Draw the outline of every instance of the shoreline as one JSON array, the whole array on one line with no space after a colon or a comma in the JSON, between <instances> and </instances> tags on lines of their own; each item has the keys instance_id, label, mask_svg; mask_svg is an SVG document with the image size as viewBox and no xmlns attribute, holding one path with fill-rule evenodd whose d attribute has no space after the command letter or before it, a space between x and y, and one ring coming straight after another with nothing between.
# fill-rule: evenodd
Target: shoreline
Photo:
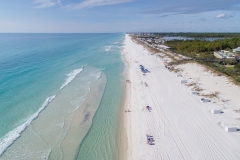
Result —
<instances>
[{"instance_id":1,"label":"shoreline","mask_svg":"<svg viewBox=\"0 0 240 160\"><path fill-rule=\"evenodd\" d=\"M128 59L127 61L124 51L125 53L125 41L124 39L124 44L123 49L121 53L121 57L123 62L125 66L125 68L122 74L123 80L123 88L121 105L120 110L119 122L119 126L120 126L118 130L119 130L120 136L119 140L118 140L120 145L119 159L122 160L127 160L128 141L127 130L127 116L125 112L128 109L126 104L128 103L129 99L129 93L130 89L129 85L131 85L131 83L126 83L126 79L127 81L129 78L129 64Z\"/></svg>"},{"instance_id":2,"label":"shoreline","mask_svg":"<svg viewBox=\"0 0 240 160\"><path fill-rule=\"evenodd\" d=\"M240 99L236 96L240 94L239 86L232 85L228 85L230 82L223 76L211 76L211 72L208 73L204 67L199 65L183 64L175 67L182 69L181 72L175 73L165 68L163 64L164 53L152 54L141 45L137 44L127 35L125 37L126 44L124 53L128 63L128 78L131 82L130 86L126 83L128 91L126 89L125 110L130 109L131 112L124 113L125 123L127 131L127 159L191 159L213 159L217 156L225 159L239 159L240 143L240 138L238 137L239 131L231 132L227 132L225 127L235 127L240 128L240 125L238 112L232 109L237 109L236 104L240 103ZM198 96L189 94L192 84L196 81L203 89ZM154 145L149 145L147 142L146 134L155 137ZM143 75L139 68L140 63L151 72ZM224 99L229 96L230 101L225 104L224 108L221 107L220 99ZM216 100L216 97L210 97L214 91L219 92L220 100ZM212 114L211 109L221 109L222 114ZM199 102L202 97L212 100L206 103ZM179 83L179 81L184 79L188 80L186 84ZM148 111L145 107L149 105L153 111ZM159 59L158 54L161 54L163 57ZM181 77L175 76L182 73ZM215 82L214 84L208 82Z\"/></svg>"},{"instance_id":3,"label":"shoreline","mask_svg":"<svg viewBox=\"0 0 240 160\"><path fill-rule=\"evenodd\" d=\"M99 78L99 75L89 69L89 74L85 72L85 68L93 68L107 75L107 83L101 103L93 119L88 121L92 121L92 126L82 143L78 159L91 157L88 159L117 159L119 155L119 147L117 143L118 139L118 120L120 116L120 109L123 99L122 97L124 85L122 78L122 73L124 66L120 58L120 54L122 43L124 37L121 33L101 36L95 35L89 40L96 45L83 45L84 47L79 49L78 43L69 43L71 47L66 49L69 54L65 55L65 50L62 55L55 57L55 51L52 60L43 65L36 66L32 63L35 67L31 72L36 69L40 72L33 77L28 72L24 72L23 77L17 77L24 80L24 90L19 90L20 93L29 90L29 96L23 98L19 94L19 102L13 98L9 104L16 104L17 107L12 106L13 111L6 115L8 121L3 121L5 126L12 126L11 117L16 114L16 120L19 119L19 123L29 117L21 113L28 113L41 106L46 95L56 95L56 98L49 104L50 97L45 101L48 105L39 116L35 118L26 131L22 132L19 138L9 148L3 155L8 159L16 159L13 157L21 157L27 159L32 159L31 156L37 159L46 159L50 154L49 159L60 159L68 153L72 155L77 142L81 141L82 136L75 136L80 132L68 131L72 134L66 132L70 129L71 130L80 123L80 121L89 118L94 114L88 114L88 108L84 115L74 113L83 102L91 107L92 103L96 103L95 97L87 104L85 99L89 96L90 85L94 84L92 79ZM75 70L84 65L84 71L75 77ZM82 44L86 44L82 38L73 39ZM19 83L8 83L14 86ZM32 81L37 87L28 82ZM87 132L84 128L81 132ZM49 70L45 72L46 66ZM111 47L107 50L105 50L106 47ZM70 145L73 141L75 145ZM78 124L74 122L79 120ZM71 35L68 40L71 40ZM98 53L95 53L96 49ZM62 145L64 149L61 149Z\"/></svg>"}]
</instances>

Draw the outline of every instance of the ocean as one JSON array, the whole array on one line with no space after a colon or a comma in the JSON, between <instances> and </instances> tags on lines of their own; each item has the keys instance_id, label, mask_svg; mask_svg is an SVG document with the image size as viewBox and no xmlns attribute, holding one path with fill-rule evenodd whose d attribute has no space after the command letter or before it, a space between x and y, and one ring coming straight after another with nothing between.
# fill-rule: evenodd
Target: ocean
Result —
<instances>
[{"instance_id":1,"label":"ocean","mask_svg":"<svg viewBox=\"0 0 240 160\"><path fill-rule=\"evenodd\" d=\"M117 159L119 156L119 147L118 143L119 139L118 128L123 88L123 76L124 64L122 60L121 54L124 37L122 33L108 34L22 34L0 34L0 145L0 159L36 159L65 159L98 160Z\"/></svg>"}]
</instances>

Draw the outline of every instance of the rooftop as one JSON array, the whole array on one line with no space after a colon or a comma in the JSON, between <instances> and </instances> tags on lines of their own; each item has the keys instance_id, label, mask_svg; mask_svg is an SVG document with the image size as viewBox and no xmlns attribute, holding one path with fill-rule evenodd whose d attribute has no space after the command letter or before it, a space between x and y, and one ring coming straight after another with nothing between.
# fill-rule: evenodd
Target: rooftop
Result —
<instances>
[{"instance_id":1,"label":"rooftop","mask_svg":"<svg viewBox=\"0 0 240 160\"><path fill-rule=\"evenodd\" d=\"M240 52L240 47L233 49L233 52Z\"/></svg>"},{"instance_id":2,"label":"rooftop","mask_svg":"<svg viewBox=\"0 0 240 160\"><path fill-rule=\"evenodd\" d=\"M231 52L223 50L215 52L214 51L214 56L218 58L234 58L235 55Z\"/></svg>"}]
</instances>

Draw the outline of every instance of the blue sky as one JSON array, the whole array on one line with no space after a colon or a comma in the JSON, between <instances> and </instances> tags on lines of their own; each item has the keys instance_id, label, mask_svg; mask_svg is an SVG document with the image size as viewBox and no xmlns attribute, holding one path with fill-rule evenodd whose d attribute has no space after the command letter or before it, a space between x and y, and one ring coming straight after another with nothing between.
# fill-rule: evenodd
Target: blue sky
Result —
<instances>
[{"instance_id":1,"label":"blue sky","mask_svg":"<svg viewBox=\"0 0 240 160\"><path fill-rule=\"evenodd\" d=\"M4 33L8 32L33 33L73 33L77 32L81 33L94 32L240 32L240 0L156 0L10 0L0 0L0 32Z\"/></svg>"}]
</instances>

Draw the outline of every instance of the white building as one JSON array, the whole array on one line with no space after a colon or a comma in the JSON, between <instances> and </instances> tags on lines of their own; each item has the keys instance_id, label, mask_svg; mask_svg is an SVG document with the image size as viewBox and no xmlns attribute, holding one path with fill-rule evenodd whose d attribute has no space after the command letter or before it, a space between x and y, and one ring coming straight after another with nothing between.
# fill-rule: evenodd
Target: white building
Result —
<instances>
[{"instance_id":1,"label":"white building","mask_svg":"<svg viewBox=\"0 0 240 160\"><path fill-rule=\"evenodd\" d=\"M165 50L170 49L170 47L163 45L158 45L158 48Z\"/></svg>"},{"instance_id":2,"label":"white building","mask_svg":"<svg viewBox=\"0 0 240 160\"><path fill-rule=\"evenodd\" d=\"M234 58L235 55L231 52L223 50L216 52L214 52L214 56L218 58Z\"/></svg>"},{"instance_id":3,"label":"white building","mask_svg":"<svg viewBox=\"0 0 240 160\"><path fill-rule=\"evenodd\" d=\"M239 47L235 49L233 49L234 54L235 53L237 53L235 52L240 53L240 47Z\"/></svg>"}]
</instances>

